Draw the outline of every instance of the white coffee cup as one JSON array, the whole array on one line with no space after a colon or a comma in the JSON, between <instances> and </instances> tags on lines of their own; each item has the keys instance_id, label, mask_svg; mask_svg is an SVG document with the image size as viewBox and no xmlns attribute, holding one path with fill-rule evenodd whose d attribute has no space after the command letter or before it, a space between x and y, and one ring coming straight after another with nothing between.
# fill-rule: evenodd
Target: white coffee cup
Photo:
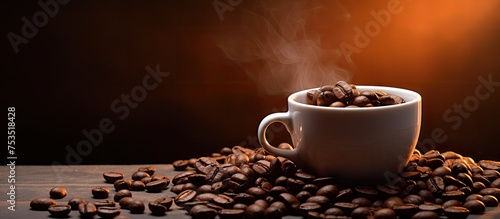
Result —
<instances>
[{"instance_id":1,"label":"white coffee cup","mask_svg":"<svg viewBox=\"0 0 500 219\"><path fill-rule=\"evenodd\" d=\"M421 124L421 97L417 92L399 88L379 86L356 86L359 91L368 90L379 90L405 98L405 103L395 105L353 108L338 108L310 105L306 103L306 95L309 90L304 90L291 94L288 98L288 112L274 113L267 116L261 121L258 131L258 137L261 145L269 152L277 156L281 156L289 159L305 170L319 176L333 176L340 181L357 182L382 181L395 176L407 163L416 146ZM270 145L265 135L267 128L274 122L282 123L290 133L294 149L290 150L280 149Z\"/></svg>"}]
</instances>

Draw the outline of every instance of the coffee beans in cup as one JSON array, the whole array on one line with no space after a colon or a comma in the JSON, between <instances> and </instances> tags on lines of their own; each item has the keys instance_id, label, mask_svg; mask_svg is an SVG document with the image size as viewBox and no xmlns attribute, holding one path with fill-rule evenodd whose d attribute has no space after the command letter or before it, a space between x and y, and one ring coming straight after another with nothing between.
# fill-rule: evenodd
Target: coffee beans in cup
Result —
<instances>
[{"instance_id":1,"label":"coffee beans in cup","mask_svg":"<svg viewBox=\"0 0 500 219\"><path fill-rule=\"evenodd\" d=\"M406 102L403 98L397 95L387 93L383 91L375 90L377 91L367 90L359 91L355 84L350 84L344 81L339 81L334 85L326 85L319 88L307 92L307 103L313 105L329 107L341 107L348 108L365 107L382 106L400 104Z\"/></svg>"}]
</instances>

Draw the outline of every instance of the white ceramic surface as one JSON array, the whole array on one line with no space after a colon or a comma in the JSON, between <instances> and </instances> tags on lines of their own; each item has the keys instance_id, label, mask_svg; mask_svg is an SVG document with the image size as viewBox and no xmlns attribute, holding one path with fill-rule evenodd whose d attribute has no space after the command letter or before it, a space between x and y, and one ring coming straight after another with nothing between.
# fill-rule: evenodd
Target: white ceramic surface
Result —
<instances>
[{"instance_id":1,"label":"white ceramic surface","mask_svg":"<svg viewBox=\"0 0 500 219\"><path fill-rule=\"evenodd\" d=\"M272 154L288 158L304 169L320 176L333 176L342 181L354 182L381 181L394 176L407 162L416 145L420 130L422 97L416 92L400 88L377 86L357 86L358 90L380 90L403 97L406 102L402 104L387 106L356 108L338 108L315 106L306 104L306 94L308 90L299 91L288 96L288 112L270 114L261 121L258 131L258 137L262 146ZM270 145L264 134L271 123L279 122L284 124L291 136L294 148L293 150L283 150Z\"/></svg>"}]
</instances>

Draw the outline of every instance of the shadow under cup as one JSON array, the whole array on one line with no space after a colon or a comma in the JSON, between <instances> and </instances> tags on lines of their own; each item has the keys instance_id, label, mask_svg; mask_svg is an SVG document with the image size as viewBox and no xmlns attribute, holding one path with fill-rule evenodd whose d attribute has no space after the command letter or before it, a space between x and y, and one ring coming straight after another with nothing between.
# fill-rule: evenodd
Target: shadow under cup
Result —
<instances>
[{"instance_id":1,"label":"shadow under cup","mask_svg":"<svg viewBox=\"0 0 500 219\"><path fill-rule=\"evenodd\" d=\"M288 112L270 114L263 119L259 127L258 135L261 145L272 154L285 157L293 161L304 170L320 176L334 176L338 181L364 183L381 182L393 179L407 163L416 146L420 130L421 118L421 97L417 92L399 88L376 86L357 86L358 90L379 90L402 97L406 102L401 104L386 106L351 108L338 108L310 105L306 103L306 94L308 90L300 91L288 96ZM283 150L270 145L265 136L266 129L274 122L279 122L284 124L291 136L294 148L293 150Z\"/></svg>"}]
</instances>

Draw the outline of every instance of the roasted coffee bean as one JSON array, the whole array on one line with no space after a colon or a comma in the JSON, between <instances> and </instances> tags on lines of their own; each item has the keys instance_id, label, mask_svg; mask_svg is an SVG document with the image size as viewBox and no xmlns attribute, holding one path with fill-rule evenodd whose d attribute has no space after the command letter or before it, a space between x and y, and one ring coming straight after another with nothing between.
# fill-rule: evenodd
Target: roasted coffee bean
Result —
<instances>
[{"instance_id":1,"label":"roasted coffee bean","mask_svg":"<svg viewBox=\"0 0 500 219\"><path fill-rule=\"evenodd\" d=\"M366 107L373 106L372 102L367 98L369 97L363 96L356 96L350 103L350 104L355 105L361 107Z\"/></svg>"},{"instance_id":2,"label":"roasted coffee bean","mask_svg":"<svg viewBox=\"0 0 500 219\"><path fill-rule=\"evenodd\" d=\"M442 195L443 200L448 201L446 200L456 199L454 200L464 201L466 196L464 192L458 190L456 191L452 191L444 192Z\"/></svg>"},{"instance_id":3,"label":"roasted coffee bean","mask_svg":"<svg viewBox=\"0 0 500 219\"><path fill-rule=\"evenodd\" d=\"M214 158L210 157L201 157L196 161L195 166L196 170L201 173L205 173L206 174L204 169L208 166L215 165L215 166L219 166L220 165Z\"/></svg>"},{"instance_id":4,"label":"roasted coffee bean","mask_svg":"<svg viewBox=\"0 0 500 219\"><path fill-rule=\"evenodd\" d=\"M130 189L131 181L131 180L130 180L121 179L117 180L113 183L114 185L115 190L118 191L124 189Z\"/></svg>"},{"instance_id":5,"label":"roasted coffee bean","mask_svg":"<svg viewBox=\"0 0 500 219\"><path fill-rule=\"evenodd\" d=\"M438 176L436 176L429 178L426 182L427 186L429 191L435 194L440 194L444 191L445 187L445 186L444 182L442 178Z\"/></svg>"},{"instance_id":6,"label":"roasted coffee bean","mask_svg":"<svg viewBox=\"0 0 500 219\"><path fill-rule=\"evenodd\" d=\"M84 202L86 203L80 203L78 206L78 210L82 218L93 218L97 213L97 207L92 203Z\"/></svg>"},{"instance_id":7,"label":"roasted coffee bean","mask_svg":"<svg viewBox=\"0 0 500 219\"><path fill-rule=\"evenodd\" d=\"M219 211L219 214L218 214L221 219L243 219L245 215L245 211L241 209L223 209Z\"/></svg>"},{"instance_id":8,"label":"roasted coffee bean","mask_svg":"<svg viewBox=\"0 0 500 219\"><path fill-rule=\"evenodd\" d=\"M116 181L124 178L124 173L120 172L104 172L103 175L104 180L105 178L105 182L110 183L114 183Z\"/></svg>"},{"instance_id":9,"label":"roasted coffee bean","mask_svg":"<svg viewBox=\"0 0 500 219\"><path fill-rule=\"evenodd\" d=\"M138 200L133 200L129 203L128 208L129 211L130 209L130 213L135 214L140 214L144 212L145 208L145 206L143 202Z\"/></svg>"},{"instance_id":10,"label":"roasted coffee bean","mask_svg":"<svg viewBox=\"0 0 500 219\"><path fill-rule=\"evenodd\" d=\"M145 188L147 192L156 193L160 192L167 187L167 182L163 180L155 180L157 181L152 181L146 184L145 187Z\"/></svg>"},{"instance_id":11,"label":"roasted coffee bean","mask_svg":"<svg viewBox=\"0 0 500 219\"><path fill-rule=\"evenodd\" d=\"M278 197L277 196L282 193L287 193L288 191L285 187L281 186L274 186L274 188L273 186L269 192L269 196L270 195L274 197Z\"/></svg>"},{"instance_id":12,"label":"roasted coffee bean","mask_svg":"<svg viewBox=\"0 0 500 219\"><path fill-rule=\"evenodd\" d=\"M375 211L373 215L374 215L375 218L394 219L398 218L397 217L397 215L395 211L389 208L382 208L380 209Z\"/></svg>"},{"instance_id":13,"label":"roasted coffee bean","mask_svg":"<svg viewBox=\"0 0 500 219\"><path fill-rule=\"evenodd\" d=\"M113 218L119 215L121 212L119 207L99 207L97 210L97 215L98 215L102 218L106 219L109 218Z\"/></svg>"},{"instance_id":14,"label":"roasted coffee bean","mask_svg":"<svg viewBox=\"0 0 500 219\"><path fill-rule=\"evenodd\" d=\"M99 199L104 199L108 197L110 192L109 188L102 187L99 187L92 189L92 193L94 198Z\"/></svg>"},{"instance_id":15,"label":"roasted coffee bean","mask_svg":"<svg viewBox=\"0 0 500 219\"><path fill-rule=\"evenodd\" d=\"M234 204L234 199L226 195L221 194L217 194L219 195L214 196L211 201L213 203L224 208L231 208Z\"/></svg>"},{"instance_id":16,"label":"roasted coffee bean","mask_svg":"<svg viewBox=\"0 0 500 219\"><path fill-rule=\"evenodd\" d=\"M321 187L316 193L316 195L320 196L324 196L328 198L331 201L336 200L334 199L338 196L339 192L338 188L334 185L328 185Z\"/></svg>"},{"instance_id":17,"label":"roasted coffee bean","mask_svg":"<svg viewBox=\"0 0 500 219\"><path fill-rule=\"evenodd\" d=\"M285 204L281 201L276 201L272 203L271 203L269 207L272 207L280 209L280 210L285 216L287 213L287 208Z\"/></svg>"},{"instance_id":18,"label":"roasted coffee bean","mask_svg":"<svg viewBox=\"0 0 500 219\"><path fill-rule=\"evenodd\" d=\"M370 208L366 207L358 207L352 211L351 215L350 215L352 219L365 219L370 216L373 216L371 211Z\"/></svg>"},{"instance_id":19,"label":"roasted coffee bean","mask_svg":"<svg viewBox=\"0 0 500 219\"><path fill-rule=\"evenodd\" d=\"M365 197L372 200L376 199L379 193L378 192L374 187L368 186L355 186L354 188L354 192L360 196Z\"/></svg>"},{"instance_id":20,"label":"roasted coffee bean","mask_svg":"<svg viewBox=\"0 0 500 219\"><path fill-rule=\"evenodd\" d=\"M201 194L202 193L210 193L212 192L211 188L212 189L211 185L210 185L204 184L206 185L202 185L197 188L197 192Z\"/></svg>"},{"instance_id":21,"label":"roasted coffee bean","mask_svg":"<svg viewBox=\"0 0 500 219\"><path fill-rule=\"evenodd\" d=\"M281 219L285 214L281 209L277 207L271 206L264 210L264 218L267 219Z\"/></svg>"},{"instance_id":22,"label":"roasted coffee bean","mask_svg":"<svg viewBox=\"0 0 500 219\"><path fill-rule=\"evenodd\" d=\"M417 205L422 204L424 203L424 199L420 196L412 194L408 195L402 200L406 203L413 204Z\"/></svg>"},{"instance_id":23,"label":"roasted coffee bean","mask_svg":"<svg viewBox=\"0 0 500 219\"><path fill-rule=\"evenodd\" d=\"M195 164L198 160L200 158L192 158L188 159L188 167L190 167L195 168Z\"/></svg>"},{"instance_id":24,"label":"roasted coffee bean","mask_svg":"<svg viewBox=\"0 0 500 219\"><path fill-rule=\"evenodd\" d=\"M390 94L382 96L379 97L380 106L381 105L383 106L388 105L393 105L398 104L405 103L405 100L401 97L396 95Z\"/></svg>"},{"instance_id":25,"label":"roasted coffee bean","mask_svg":"<svg viewBox=\"0 0 500 219\"><path fill-rule=\"evenodd\" d=\"M262 207L262 206L255 204L251 204L253 205L248 206L245 211L247 218L252 219L259 219L265 216L264 215L265 208Z\"/></svg>"},{"instance_id":26,"label":"roasted coffee bean","mask_svg":"<svg viewBox=\"0 0 500 219\"><path fill-rule=\"evenodd\" d=\"M316 194L316 193L319 189L316 185L312 184L306 184L302 187L302 191L306 191L312 194Z\"/></svg>"},{"instance_id":27,"label":"roasted coffee bean","mask_svg":"<svg viewBox=\"0 0 500 219\"><path fill-rule=\"evenodd\" d=\"M241 203L236 203L233 207L233 209L240 209L245 210L248 206L248 205Z\"/></svg>"},{"instance_id":28,"label":"roasted coffee bean","mask_svg":"<svg viewBox=\"0 0 500 219\"><path fill-rule=\"evenodd\" d=\"M360 206L358 205L353 203L343 202L337 202L333 204L333 207L336 207L341 209L345 214L346 215L351 215L352 211Z\"/></svg>"},{"instance_id":29,"label":"roasted coffee bean","mask_svg":"<svg viewBox=\"0 0 500 219\"><path fill-rule=\"evenodd\" d=\"M223 147L223 149L222 147L219 153L222 155L228 155L232 153L232 152L231 148L227 147Z\"/></svg>"},{"instance_id":30,"label":"roasted coffee bean","mask_svg":"<svg viewBox=\"0 0 500 219\"><path fill-rule=\"evenodd\" d=\"M116 206L116 202L115 202L111 200L102 200L100 201L96 201L92 203L98 208L101 207L112 207Z\"/></svg>"},{"instance_id":31,"label":"roasted coffee bean","mask_svg":"<svg viewBox=\"0 0 500 219\"><path fill-rule=\"evenodd\" d=\"M346 107L346 104L344 102L338 101L336 101L332 103L328 106L331 107Z\"/></svg>"},{"instance_id":32,"label":"roasted coffee bean","mask_svg":"<svg viewBox=\"0 0 500 219\"><path fill-rule=\"evenodd\" d=\"M30 206L32 210L36 210L45 211L47 210L49 206L57 204L55 200L50 198L35 198L30 202Z\"/></svg>"},{"instance_id":33,"label":"roasted coffee bean","mask_svg":"<svg viewBox=\"0 0 500 219\"><path fill-rule=\"evenodd\" d=\"M145 184L146 184L152 181L153 179L153 177L145 177L140 180L140 181L144 183Z\"/></svg>"},{"instance_id":34,"label":"roasted coffee bean","mask_svg":"<svg viewBox=\"0 0 500 219\"><path fill-rule=\"evenodd\" d=\"M149 174L151 176L153 176L156 171L156 168L153 166L142 166L144 167L139 167L138 170L139 171L145 172Z\"/></svg>"},{"instance_id":35,"label":"roasted coffee bean","mask_svg":"<svg viewBox=\"0 0 500 219\"><path fill-rule=\"evenodd\" d=\"M161 181L165 181L167 185L168 186L170 182L170 179L166 176L158 174L153 176L152 175L152 180L150 181L156 181L160 180Z\"/></svg>"},{"instance_id":36,"label":"roasted coffee bean","mask_svg":"<svg viewBox=\"0 0 500 219\"><path fill-rule=\"evenodd\" d=\"M181 206L185 203L191 201L196 197L197 193L196 191L188 189L178 194L174 199L175 204L179 206Z\"/></svg>"},{"instance_id":37,"label":"roasted coffee bean","mask_svg":"<svg viewBox=\"0 0 500 219\"><path fill-rule=\"evenodd\" d=\"M460 180L463 183L467 186L472 187L473 183L473 181L469 174L463 173L459 173L456 175L456 179ZM456 185L459 187L464 187L462 186Z\"/></svg>"},{"instance_id":38,"label":"roasted coffee bean","mask_svg":"<svg viewBox=\"0 0 500 219\"><path fill-rule=\"evenodd\" d=\"M128 197L124 197L119 200L119 204L122 209L127 209L130 207L128 207L130 204L134 199L130 196Z\"/></svg>"},{"instance_id":39,"label":"roasted coffee bean","mask_svg":"<svg viewBox=\"0 0 500 219\"><path fill-rule=\"evenodd\" d=\"M198 201L194 200L194 201L187 202L183 204L182 208L189 212L194 206L201 205L207 206L210 203L207 201Z\"/></svg>"},{"instance_id":40,"label":"roasted coffee bean","mask_svg":"<svg viewBox=\"0 0 500 219\"><path fill-rule=\"evenodd\" d=\"M293 178L288 178L287 181L287 187L286 187L290 193L295 194L299 192L304 186L306 184L302 180Z\"/></svg>"},{"instance_id":41,"label":"roasted coffee bean","mask_svg":"<svg viewBox=\"0 0 500 219\"><path fill-rule=\"evenodd\" d=\"M322 208L322 206L317 203L311 202L306 202L299 205L299 214L306 216L309 211L315 211L317 212L321 210Z\"/></svg>"},{"instance_id":42,"label":"roasted coffee bean","mask_svg":"<svg viewBox=\"0 0 500 219\"><path fill-rule=\"evenodd\" d=\"M500 170L500 161L484 160L480 160L478 163L482 168L487 169L498 170L496 171Z\"/></svg>"},{"instance_id":43,"label":"roasted coffee bean","mask_svg":"<svg viewBox=\"0 0 500 219\"><path fill-rule=\"evenodd\" d=\"M149 177L151 176L147 173L142 171L137 171L133 173L131 177L132 180L140 180L145 177Z\"/></svg>"},{"instance_id":44,"label":"roasted coffee bean","mask_svg":"<svg viewBox=\"0 0 500 219\"><path fill-rule=\"evenodd\" d=\"M500 178L500 172L496 170L486 169L485 171L484 169L483 176L486 178L490 181L493 181L499 178Z\"/></svg>"},{"instance_id":45,"label":"roasted coffee bean","mask_svg":"<svg viewBox=\"0 0 500 219\"><path fill-rule=\"evenodd\" d=\"M436 213L432 211L422 211L415 214L410 218L413 219L438 219L439 217L440 216Z\"/></svg>"},{"instance_id":46,"label":"roasted coffee bean","mask_svg":"<svg viewBox=\"0 0 500 219\"><path fill-rule=\"evenodd\" d=\"M495 186L491 186L492 184L487 178L479 174L476 174L471 177L473 181L473 183L472 187L476 187L475 186L474 184L479 183L481 183L485 188L490 186L493 187Z\"/></svg>"},{"instance_id":47,"label":"roasted coffee bean","mask_svg":"<svg viewBox=\"0 0 500 219\"><path fill-rule=\"evenodd\" d=\"M269 175L270 171L270 162L266 160L259 160L253 165L252 166L252 170L257 174L261 176L265 176Z\"/></svg>"},{"instance_id":48,"label":"roasted coffee bean","mask_svg":"<svg viewBox=\"0 0 500 219\"><path fill-rule=\"evenodd\" d=\"M444 209L444 214L450 219L464 219L468 217L470 213L468 209L464 207L454 206Z\"/></svg>"},{"instance_id":49,"label":"roasted coffee bean","mask_svg":"<svg viewBox=\"0 0 500 219\"><path fill-rule=\"evenodd\" d=\"M246 194L247 193L251 195L257 199L263 199L267 196L267 192L266 191L259 187L250 187L250 188L246 190Z\"/></svg>"},{"instance_id":50,"label":"roasted coffee bean","mask_svg":"<svg viewBox=\"0 0 500 219\"><path fill-rule=\"evenodd\" d=\"M380 184L376 185L376 188L384 197L388 197L398 195L400 192L400 188L394 185L385 183L387 184Z\"/></svg>"},{"instance_id":51,"label":"roasted coffee bean","mask_svg":"<svg viewBox=\"0 0 500 219\"><path fill-rule=\"evenodd\" d=\"M401 218L410 218L419 211L418 205L412 204L406 204L402 205L399 205L394 207L393 209L397 215Z\"/></svg>"},{"instance_id":52,"label":"roasted coffee bean","mask_svg":"<svg viewBox=\"0 0 500 219\"><path fill-rule=\"evenodd\" d=\"M248 205L253 204L255 200L255 197L249 194L245 193L238 193L233 199L235 203L242 203ZM199 194L197 198L200 196Z\"/></svg>"},{"instance_id":53,"label":"roasted coffee bean","mask_svg":"<svg viewBox=\"0 0 500 219\"><path fill-rule=\"evenodd\" d=\"M284 142L282 144L281 142L278 146L278 148L285 150L293 150L293 146L288 143Z\"/></svg>"},{"instance_id":54,"label":"roasted coffee bean","mask_svg":"<svg viewBox=\"0 0 500 219\"><path fill-rule=\"evenodd\" d=\"M274 183L275 186L283 186L285 187L287 183L288 177L284 176L280 176L277 178L276 179Z\"/></svg>"},{"instance_id":55,"label":"roasted coffee bean","mask_svg":"<svg viewBox=\"0 0 500 219\"><path fill-rule=\"evenodd\" d=\"M352 189L348 188L349 189L344 189L339 191L339 193L335 199L336 201L341 202L351 202L351 201L353 198L354 194Z\"/></svg>"},{"instance_id":56,"label":"roasted coffee bean","mask_svg":"<svg viewBox=\"0 0 500 219\"><path fill-rule=\"evenodd\" d=\"M186 169L189 165L189 161L187 160L177 160L172 163L174 170L178 171L182 171Z\"/></svg>"},{"instance_id":57,"label":"roasted coffee bean","mask_svg":"<svg viewBox=\"0 0 500 219\"><path fill-rule=\"evenodd\" d=\"M449 201L445 201L442 205L443 208L445 208L453 206L462 206L462 202L461 202L457 200L447 200Z\"/></svg>"},{"instance_id":58,"label":"roasted coffee bean","mask_svg":"<svg viewBox=\"0 0 500 219\"><path fill-rule=\"evenodd\" d=\"M486 209L486 207L484 203L482 201L478 200L472 200L465 202L463 205L463 207L467 208L470 212L472 214L479 214L483 213Z\"/></svg>"},{"instance_id":59,"label":"roasted coffee bean","mask_svg":"<svg viewBox=\"0 0 500 219\"><path fill-rule=\"evenodd\" d=\"M316 99L316 104L314 105L323 106L328 106L334 102L338 100L338 99L334 93L335 92L329 91L323 91L321 92L320 92Z\"/></svg>"},{"instance_id":60,"label":"roasted coffee bean","mask_svg":"<svg viewBox=\"0 0 500 219\"><path fill-rule=\"evenodd\" d=\"M312 196L306 200L306 202L310 202L319 204L320 205L322 210L324 210L328 208L331 202L327 197L319 195L315 195L317 196Z\"/></svg>"},{"instance_id":61,"label":"roasted coffee bean","mask_svg":"<svg viewBox=\"0 0 500 219\"><path fill-rule=\"evenodd\" d=\"M259 200L255 200L255 202L253 204L259 205L263 207L264 208L270 207L269 206L269 205L266 201L262 199L257 199Z\"/></svg>"},{"instance_id":62,"label":"roasted coffee bean","mask_svg":"<svg viewBox=\"0 0 500 219\"><path fill-rule=\"evenodd\" d=\"M345 216L345 214L342 209L335 207L331 207L333 208L328 208L324 213L325 215L338 216Z\"/></svg>"},{"instance_id":63,"label":"roasted coffee bean","mask_svg":"<svg viewBox=\"0 0 500 219\"><path fill-rule=\"evenodd\" d=\"M278 200L282 202L286 205L287 209L287 212L292 213L297 212L300 205L300 203L298 199L293 195L289 193L283 193L279 195Z\"/></svg>"},{"instance_id":64,"label":"roasted coffee bean","mask_svg":"<svg viewBox=\"0 0 500 219\"><path fill-rule=\"evenodd\" d=\"M354 96L352 87L351 86L351 85L344 81L340 81L336 83L333 89L333 92L337 98L338 99L341 101L347 102L351 100Z\"/></svg>"},{"instance_id":65,"label":"roasted coffee bean","mask_svg":"<svg viewBox=\"0 0 500 219\"><path fill-rule=\"evenodd\" d=\"M452 191L457 191L460 189L456 186L454 185L450 185L445 187L445 192Z\"/></svg>"},{"instance_id":66,"label":"roasted coffee bean","mask_svg":"<svg viewBox=\"0 0 500 219\"><path fill-rule=\"evenodd\" d=\"M188 182L189 182L188 178L190 175L197 174L196 172L191 170L186 170L188 171L184 171L176 175L172 178L172 183L175 185L180 184L184 184Z\"/></svg>"},{"instance_id":67,"label":"roasted coffee bean","mask_svg":"<svg viewBox=\"0 0 500 219\"><path fill-rule=\"evenodd\" d=\"M300 192L296 194L296 198L302 203L304 202L311 197L312 197L312 194L310 192L306 191L300 191Z\"/></svg>"},{"instance_id":68,"label":"roasted coffee bean","mask_svg":"<svg viewBox=\"0 0 500 219\"><path fill-rule=\"evenodd\" d=\"M67 195L67 191L66 188L60 186L56 186L51 189L49 193L50 197L54 199L60 199L66 196Z\"/></svg>"},{"instance_id":69,"label":"roasted coffee bean","mask_svg":"<svg viewBox=\"0 0 500 219\"><path fill-rule=\"evenodd\" d=\"M383 207L384 201L382 200L377 200L372 202L372 207L375 209L379 209Z\"/></svg>"},{"instance_id":70,"label":"roasted coffee bean","mask_svg":"<svg viewBox=\"0 0 500 219\"><path fill-rule=\"evenodd\" d=\"M194 206L190 209L189 214L195 219L212 219L216 217L217 215L217 211L204 205L198 205Z\"/></svg>"},{"instance_id":71,"label":"roasted coffee bean","mask_svg":"<svg viewBox=\"0 0 500 219\"><path fill-rule=\"evenodd\" d=\"M396 196L388 198L384 201L382 207L387 208L394 208L395 206L404 205L405 203L405 201L401 198L397 196Z\"/></svg>"},{"instance_id":72,"label":"roasted coffee bean","mask_svg":"<svg viewBox=\"0 0 500 219\"><path fill-rule=\"evenodd\" d=\"M151 211L153 215L164 215L165 213L168 209L163 205L155 201L151 201L148 203L148 207L150 211Z\"/></svg>"},{"instance_id":73,"label":"roasted coffee bean","mask_svg":"<svg viewBox=\"0 0 500 219\"><path fill-rule=\"evenodd\" d=\"M71 211L71 206L69 205L52 205L48 207L48 210L51 216L56 218L67 217Z\"/></svg>"},{"instance_id":74,"label":"roasted coffee bean","mask_svg":"<svg viewBox=\"0 0 500 219\"><path fill-rule=\"evenodd\" d=\"M499 202L497 198L491 195L486 195L482 197L481 200L485 205L487 207L495 207L499 205Z\"/></svg>"},{"instance_id":75,"label":"roasted coffee bean","mask_svg":"<svg viewBox=\"0 0 500 219\"><path fill-rule=\"evenodd\" d=\"M130 185L130 190L135 191L144 191L145 189L145 184L141 181L132 181Z\"/></svg>"},{"instance_id":76,"label":"roasted coffee bean","mask_svg":"<svg viewBox=\"0 0 500 219\"><path fill-rule=\"evenodd\" d=\"M498 199L500 199L500 189L498 188L486 188L482 190L479 193L479 194L484 196L489 195L491 195Z\"/></svg>"},{"instance_id":77,"label":"roasted coffee bean","mask_svg":"<svg viewBox=\"0 0 500 219\"><path fill-rule=\"evenodd\" d=\"M372 206L372 202L368 199L363 197L359 197L355 198L350 202L356 204L360 207L370 207Z\"/></svg>"},{"instance_id":78,"label":"roasted coffee bean","mask_svg":"<svg viewBox=\"0 0 500 219\"><path fill-rule=\"evenodd\" d=\"M70 205L72 210L78 210L78 206L80 203L84 203L86 202L83 198L79 197L75 197L73 198L72 198L68 201L68 205Z\"/></svg>"},{"instance_id":79,"label":"roasted coffee bean","mask_svg":"<svg viewBox=\"0 0 500 219\"><path fill-rule=\"evenodd\" d=\"M115 202L119 202L122 198L127 197L132 197L132 192L131 194L130 190L124 189L117 191L114 196L114 200Z\"/></svg>"},{"instance_id":80,"label":"roasted coffee bean","mask_svg":"<svg viewBox=\"0 0 500 219\"><path fill-rule=\"evenodd\" d=\"M492 188L500 188L500 179L497 179L492 182L491 183L489 186Z\"/></svg>"},{"instance_id":81,"label":"roasted coffee bean","mask_svg":"<svg viewBox=\"0 0 500 219\"><path fill-rule=\"evenodd\" d=\"M431 211L435 212L439 215L441 215L443 211L444 208L440 205L428 202L427 203L421 204L419 205L419 209L422 211Z\"/></svg>"},{"instance_id":82,"label":"roasted coffee bean","mask_svg":"<svg viewBox=\"0 0 500 219\"><path fill-rule=\"evenodd\" d=\"M464 192L465 196L467 196L471 194L472 192L471 188L467 186L459 188L459 192L460 191Z\"/></svg>"},{"instance_id":83,"label":"roasted coffee bean","mask_svg":"<svg viewBox=\"0 0 500 219\"><path fill-rule=\"evenodd\" d=\"M476 200L481 200L483 196L478 194L472 194L468 196L467 196L465 200L465 201Z\"/></svg>"}]
</instances>

